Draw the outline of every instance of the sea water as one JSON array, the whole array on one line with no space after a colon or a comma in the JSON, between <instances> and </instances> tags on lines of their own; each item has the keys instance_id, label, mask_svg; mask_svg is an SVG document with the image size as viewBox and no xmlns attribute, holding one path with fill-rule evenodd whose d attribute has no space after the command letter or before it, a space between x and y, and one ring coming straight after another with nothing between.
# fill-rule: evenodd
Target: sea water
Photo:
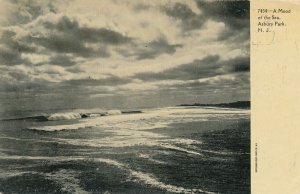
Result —
<instances>
[{"instance_id":1,"label":"sea water","mask_svg":"<svg viewBox=\"0 0 300 194\"><path fill-rule=\"evenodd\" d=\"M202 107L167 107L161 108L130 111L112 110L67 110L42 114L32 113L28 114L22 113L22 117L5 117L0 122L0 193L131 193L215 193L242 194L250 193L250 111L241 109Z\"/></svg>"}]
</instances>

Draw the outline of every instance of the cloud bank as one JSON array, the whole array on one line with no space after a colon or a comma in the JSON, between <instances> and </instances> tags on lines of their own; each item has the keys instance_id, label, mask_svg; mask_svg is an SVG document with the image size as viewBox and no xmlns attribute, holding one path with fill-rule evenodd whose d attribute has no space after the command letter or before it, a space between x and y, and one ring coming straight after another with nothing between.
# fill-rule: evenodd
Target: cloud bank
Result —
<instances>
[{"instance_id":1,"label":"cloud bank","mask_svg":"<svg viewBox=\"0 0 300 194\"><path fill-rule=\"evenodd\" d=\"M0 69L2 74L0 78L0 93L5 96L9 93L13 96L17 94L40 95L63 95L68 97L70 93L76 92L79 96L92 96L92 99L110 96L120 96L145 95L151 95L156 98L168 98L175 95L181 96L174 103L190 100L195 100L195 96L201 96L201 101L226 101L228 97L234 95L236 99L249 99L249 72L250 68L249 51L250 28L249 19L249 1L187 1L165 0L161 1L93 0L84 1L80 0L54 0L50 1L24 0L1 0L0 35ZM205 99L205 95L209 96L209 100Z\"/></svg>"}]
</instances>

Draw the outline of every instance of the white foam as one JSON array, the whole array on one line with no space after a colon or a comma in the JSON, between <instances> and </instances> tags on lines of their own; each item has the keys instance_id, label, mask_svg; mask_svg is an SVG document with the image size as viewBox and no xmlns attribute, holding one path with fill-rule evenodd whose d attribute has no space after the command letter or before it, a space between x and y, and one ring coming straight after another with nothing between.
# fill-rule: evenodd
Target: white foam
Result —
<instances>
[{"instance_id":1,"label":"white foam","mask_svg":"<svg viewBox=\"0 0 300 194\"><path fill-rule=\"evenodd\" d=\"M212 153L215 151L203 150L199 149L196 145L203 142L187 138L175 138L159 133L155 133L155 128L163 129L172 124L177 123L193 121L201 121L213 118L218 118L221 116L228 118L235 118L241 116L249 116L247 110L215 109L188 108L176 107L172 107L170 108L144 110L144 113L136 114L127 114L103 117L87 118L79 121L79 123L68 125L45 126L37 127L34 129L46 131L57 131L65 129L83 129L91 127L98 127L94 129L110 134L110 136L102 137L92 137L88 139L83 139L53 138L52 140L58 143L79 146L85 146L101 148L114 148L121 147L144 146L155 146L175 151L183 152L192 155L201 156L205 153ZM216 152L213 154L220 154L225 155L230 153Z\"/></svg>"},{"instance_id":2,"label":"white foam","mask_svg":"<svg viewBox=\"0 0 300 194\"><path fill-rule=\"evenodd\" d=\"M1 170L0 173L0 178L4 178L2 179L13 177L20 176L27 173L32 173L29 171L25 171L21 172L16 170L12 170L8 171Z\"/></svg>"},{"instance_id":3,"label":"white foam","mask_svg":"<svg viewBox=\"0 0 300 194\"><path fill-rule=\"evenodd\" d=\"M74 193L86 194L90 193L86 191L80 186L80 181L77 177L76 179L77 172L72 170L68 170L62 169L62 170L50 173L46 173L45 175L47 179L54 181L60 185L61 185L61 190L70 193Z\"/></svg>"},{"instance_id":4,"label":"white foam","mask_svg":"<svg viewBox=\"0 0 300 194\"><path fill-rule=\"evenodd\" d=\"M70 120L77 119L81 118L81 114L79 113L70 112L68 113L58 113L52 114L46 118L49 120L52 121L66 120Z\"/></svg>"},{"instance_id":5,"label":"white foam","mask_svg":"<svg viewBox=\"0 0 300 194\"><path fill-rule=\"evenodd\" d=\"M115 166L119 168L126 168L126 165L119 162L115 160L103 158L96 158L98 159L94 159L99 162L104 163Z\"/></svg>"},{"instance_id":6,"label":"white foam","mask_svg":"<svg viewBox=\"0 0 300 194\"><path fill-rule=\"evenodd\" d=\"M190 150L176 146L169 144L161 144L161 147L169 149L176 150L182 152L184 152L190 154L202 156L202 154L192 150Z\"/></svg>"},{"instance_id":7,"label":"white foam","mask_svg":"<svg viewBox=\"0 0 300 194\"><path fill-rule=\"evenodd\" d=\"M172 142L178 144L186 145L190 146L188 145L198 144L202 144L202 142L198 140L189 139L183 138L173 138L175 139L170 139L169 142Z\"/></svg>"},{"instance_id":8,"label":"white foam","mask_svg":"<svg viewBox=\"0 0 300 194\"><path fill-rule=\"evenodd\" d=\"M216 194L213 192L205 191L201 189L189 189L182 187L177 186L169 184L166 184L158 180L154 175L138 171L133 170L128 168L127 165L121 163L113 160L107 159L97 159L97 161L112 165L124 170L126 170L130 173L130 177L129 180L140 183L141 182L150 186L168 191L168 192L179 193L191 194L200 192L210 194Z\"/></svg>"},{"instance_id":9,"label":"white foam","mask_svg":"<svg viewBox=\"0 0 300 194\"><path fill-rule=\"evenodd\" d=\"M104 158L90 158L65 156L55 157L43 157L21 156L6 156L4 157L0 156L0 159L10 159L14 160L18 159L35 160L46 160L58 162L62 161L85 160L94 161L103 163L125 170L129 172L129 176L128 180L140 183L143 183L153 187L165 190L169 192L178 193L182 193L191 194L201 192L209 194L214 194L214 192L205 191L201 189L195 188L197 189L190 189L182 187L164 183L158 180L155 176L151 174L130 169L127 165L119 162L115 160ZM63 170L58 172L52 173L47 173L46 176L57 181L57 182L62 184L62 189L69 192L71 191L75 193L88 193L82 189L79 185L79 180L75 177L77 172L73 171L69 171ZM13 175L19 175L23 173L14 172Z\"/></svg>"},{"instance_id":10,"label":"white foam","mask_svg":"<svg viewBox=\"0 0 300 194\"><path fill-rule=\"evenodd\" d=\"M214 118L218 119L221 117L225 117L228 119L232 118L249 116L248 110L208 109L196 108L192 109L188 108L177 107L168 108L154 109L144 111L144 113L132 114L124 114L122 115L120 110L112 110L107 112L108 117L98 117L100 113L94 113L91 115L95 118L88 118L80 121L80 123L64 125L48 126L32 127L31 129L41 130L46 131L54 131L76 129L80 129L92 127L113 128L117 128L122 130L125 128L133 130L140 130L160 128L164 128L168 126L173 123L187 122L200 121L205 121ZM65 120L76 119L81 118L81 113L56 113L48 117L49 120Z\"/></svg>"},{"instance_id":11,"label":"white foam","mask_svg":"<svg viewBox=\"0 0 300 194\"><path fill-rule=\"evenodd\" d=\"M54 121L69 120L80 119L83 117L81 116L90 117L97 117L109 115L109 116L114 115L118 115L122 114L122 111L120 110L110 110L94 109L75 109L77 110L72 110L72 112L62 112L54 113L49 115L41 114L44 116L50 121Z\"/></svg>"},{"instance_id":12,"label":"white foam","mask_svg":"<svg viewBox=\"0 0 300 194\"><path fill-rule=\"evenodd\" d=\"M145 173L137 171L130 170L131 175L133 178L137 178L139 181L144 183L145 184L168 191L169 192L175 193L179 193L192 194L202 192L202 193L211 194L216 194L213 192L205 191L201 189L190 189L182 187L169 184L166 184L158 180L157 179L157 178L150 174Z\"/></svg>"},{"instance_id":13,"label":"white foam","mask_svg":"<svg viewBox=\"0 0 300 194\"><path fill-rule=\"evenodd\" d=\"M119 110L109 110L108 112L107 110L107 115L120 115L123 113Z\"/></svg>"},{"instance_id":14,"label":"white foam","mask_svg":"<svg viewBox=\"0 0 300 194\"><path fill-rule=\"evenodd\" d=\"M69 193L75 193L86 194L90 193L84 190L80 187L80 180L76 178L77 172L75 171L62 169L62 170L54 172L49 173L45 173L45 174L32 171L19 171L15 170L5 171L4 170L0 171L0 178L7 178L19 176L26 174L38 174L45 175L45 178L54 181L60 185L62 190ZM50 160L54 160L54 158L48 157L40 158L42 157L23 157L19 159L30 159L30 160L34 159L39 160L41 159L46 160L44 159ZM11 159L18 158L20 157L7 157Z\"/></svg>"},{"instance_id":15,"label":"white foam","mask_svg":"<svg viewBox=\"0 0 300 194\"><path fill-rule=\"evenodd\" d=\"M89 117L98 117L103 115L105 113L93 113L89 114Z\"/></svg>"}]
</instances>

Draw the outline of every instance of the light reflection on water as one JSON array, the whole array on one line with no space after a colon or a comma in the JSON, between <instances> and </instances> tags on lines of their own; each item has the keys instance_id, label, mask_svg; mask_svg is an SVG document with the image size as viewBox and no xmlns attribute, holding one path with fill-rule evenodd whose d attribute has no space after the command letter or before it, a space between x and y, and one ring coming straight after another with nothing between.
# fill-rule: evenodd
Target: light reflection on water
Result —
<instances>
[{"instance_id":1,"label":"light reflection on water","mask_svg":"<svg viewBox=\"0 0 300 194\"><path fill-rule=\"evenodd\" d=\"M137 114L128 114L98 117L67 121L52 121L36 123L24 121L6 121L7 123L1 125L0 176L0 192L20 192L22 188L25 193L44 192L53 193L102 193L106 192L117 193L163 193L167 192L174 193L249 193L250 175L250 157L249 153L250 135L249 111L234 109L217 109L181 108L167 108L147 110ZM48 184L47 188L44 184Z\"/></svg>"}]
</instances>

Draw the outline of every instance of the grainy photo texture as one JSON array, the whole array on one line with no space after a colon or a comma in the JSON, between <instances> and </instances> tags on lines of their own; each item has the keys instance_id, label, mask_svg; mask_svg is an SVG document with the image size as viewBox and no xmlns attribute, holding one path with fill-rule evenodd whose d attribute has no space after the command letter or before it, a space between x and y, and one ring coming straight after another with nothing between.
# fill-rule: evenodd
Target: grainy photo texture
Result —
<instances>
[{"instance_id":1,"label":"grainy photo texture","mask_svg":"<svg viewBox=\"0 0 300 194\"><path fill-rule=\"evenodd\" d=\"M246 194L250 193L250 83L249 79L250 61L250 33L249 2L243 1L157 0L152 1L140 0L0 0L0 182L0 193L6 194L15 193L77 193L82 194L91 193L167 193Z\"/></svg>"}]
</instances>

